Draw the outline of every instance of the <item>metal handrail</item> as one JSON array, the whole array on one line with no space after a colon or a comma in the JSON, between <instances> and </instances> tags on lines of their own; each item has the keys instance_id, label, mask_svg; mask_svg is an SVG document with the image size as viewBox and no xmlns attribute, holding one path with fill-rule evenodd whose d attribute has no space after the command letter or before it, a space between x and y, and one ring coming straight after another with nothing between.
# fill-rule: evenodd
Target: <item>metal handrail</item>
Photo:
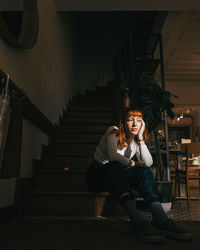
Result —
<instances>
[{"instance_id":1,"label":"metal handrail","mask_svg":"<svg viewBox=\"0 0 200 250\"><path fill-rule=\"evenodd\" d=\"M51 123L48 119L31 101L23 90L17 87L15 83L11 80L9 80L9 86L6 80L8 76L7 74L0 70L0 76L1 82L0 89L0 93L7 87L9 94L10 99L11 115L11 120L9 124L8 133L5 143L5 147L2 156L2 165L0 173L1 178L19 177L20 171L20 165L22 142L22 130L23 118L25 118L33 124L40 130L49 136L53 136L56 130L56 126ZM15 142L13 147L13 137L15 137Z\"/></svg>"},{"instance_id":2,"label":"metal handrail","mask_svg":"<svg viewBox=\"0 0 200 250\"><path fill-rule=\"evenodd\" d=\"M52 122L48 120L48 119L32 102L30 98L26 95L25 91L21 89L10 79L9 82L9 91L11 94L11 99L17 96L22 98L24 103L32 109L34 109L35 112L38 113L38 117L40 117L47 126L48 128L46 129L42 126L40 125L36 122L32 118L28 113L27 111L23 112L23 117L24 117L32 123L39 129L49 136L53 135L55 127ZM0 69L0 80L1 78L0 92L1 94L2 89L5 88L6 84L6 80L7 74Z\"/></svg>"}]
</instances>

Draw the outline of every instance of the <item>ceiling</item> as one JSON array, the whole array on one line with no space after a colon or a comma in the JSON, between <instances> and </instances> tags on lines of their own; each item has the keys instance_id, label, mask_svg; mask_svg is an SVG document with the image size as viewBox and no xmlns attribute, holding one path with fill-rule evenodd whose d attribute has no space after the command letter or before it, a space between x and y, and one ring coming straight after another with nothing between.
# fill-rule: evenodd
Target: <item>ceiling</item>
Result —
<instances>
[{"instance_id":1,"label":"ceiling","mask_svg":"<svg viewBox=\"0 0 200 250\"><path fill-rule=\"evenodd\" d=\"M172 91L180 97L176 101L176 111L179 112L182 110L184 112L188 112L188 108L192 110L200 110L200 100L199 96L200 90L200 12L195 11L193 12L171 12L169 13L162 31L163 33L163 41L165 64L165 72L166 88Z\"/></svg>"},{"instance_id":2,"label":"ceiling","mask_svg":"<svg viewBox=\"0 0 200 250\"><path fill-rule=\"evenodd\" d=\"M189 81L193 83L197 82L198 84L200 77L200 12L193 12L188 15L182 18L181 23L179 23L175 29L171 28L171 32L176 34L170 34L174 36L168 43L165 48L166 66L166 80L173 82L173 81L180 82L187 82ZM167 20L168 23L171 20Z\"/></svg>"},{"instance_id":3,"label":"ceiling","mask_svg":"<svg viewBox=\"0 0 200 250\"><path fill-rule=\"evenodd\" d=\"M53 0L57 11L115 11L171 11L175 11L173 10L182 11L191 11L200 10L200 0L170 0L166 1L150 0L152 1L146 0L135 1L125 0L80 0ZM23 9L23 0L0 0L0 10L5 11L18 11ZM49 0L42 0L47 1ZM30 1L32 0L27 0Z\"/></svg>"},{"instance_id":4,"label":"ceiling","mask_svg":"<svg viewBox=\"0 0 200 250\"><path fill-rule=\"evenodd\" d=\"M135 1L127 0L100 0L102 1L96 0L67 0L69 1L63 0L54 0L55 4L56 7L58 11L67 11L71 10L76 11L84 11L88 10L93 11L95 10L100 11L141 11L153 11L157 10L158 11L162 10L166 11L173 10L195 10L199 9L200 11L200 1L198 0L189 0L191 1L185 0L170 0L166 1L150 0L152 1L146 0Z\"/></svg>"}]
</instances>

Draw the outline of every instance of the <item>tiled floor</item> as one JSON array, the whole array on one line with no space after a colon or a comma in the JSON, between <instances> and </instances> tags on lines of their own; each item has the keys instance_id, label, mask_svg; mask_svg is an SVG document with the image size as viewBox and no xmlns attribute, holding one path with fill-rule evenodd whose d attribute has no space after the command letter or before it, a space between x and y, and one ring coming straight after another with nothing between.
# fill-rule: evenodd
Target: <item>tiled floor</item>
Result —
<instances>
[{"instance_id":1,"label":"tiled floor","mask_svg":"<svg viewBox=\"0 0 200 250\"><path fill-rule=\"evenodd\" d=\"M200 205L199 192L199 188L198 186L194 186L190 188L190 196L191 198L190 205L187 204L187 200L182 199L176 200L178 201L174 203L174 208L169 211L168 216L178 221L182 220L186 221L200 221Z\"/></svg>"},{"instance_id":2,"label":"tiled floor","mask_svg":"<svg viewBox=\"0 0 200 250\"><path fill-rule=\"evenodd\" d=\"M200 200L192 200L190 203L190 205L188 205L186 200L176 200L178 201L174 203L174 208L172 209L168 212L168 216L176 221L200 221ZM146 214L147 218L151 216Z\"/></svg>"},{"instance_id":3,"label":"tiled floor","mask_svg":"<svg viewBox=\"0 0 200 250\"><path fill-rule=\"evenodd\" d=\"M188 205L187 200L183 198L179 199L174 203L173 208L168 212L168 216L176 221L200 221L200 205L199 192L199 188L198 186L194 186L190 188L190 196L191 198L190 205ZM152 217L148 214L146 213L144 214L147 219L151 218Z\"/></svg>"}]
</instances>

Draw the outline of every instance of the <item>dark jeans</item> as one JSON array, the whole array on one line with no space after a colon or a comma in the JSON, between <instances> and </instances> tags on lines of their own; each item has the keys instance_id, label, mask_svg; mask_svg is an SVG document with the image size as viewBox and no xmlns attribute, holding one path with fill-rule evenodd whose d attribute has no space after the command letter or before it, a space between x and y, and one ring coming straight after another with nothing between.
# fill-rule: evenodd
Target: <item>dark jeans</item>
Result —
<instances>
[{"instance_id":1,"label":"dark jeans","mask_svg":"<svg viewBox=\"0 0 200 250\"><path fill-rule=\"evenodd\" d=\"M151 202L159 199L159 195L157 191L157 185L152 173L151 168L147 167L136 167L130 168L126 170L118 161L112 161L106 164L102 165L94 160L89 168L87 172L87 184L90 191L98 193L101 192L114 192L118 200L120 201L120 195L124 193L124 192L128 192L132 193L132 189L138 190L140 195L144 200L145 204L147 205Z\"/></svg>"}]
</instances>

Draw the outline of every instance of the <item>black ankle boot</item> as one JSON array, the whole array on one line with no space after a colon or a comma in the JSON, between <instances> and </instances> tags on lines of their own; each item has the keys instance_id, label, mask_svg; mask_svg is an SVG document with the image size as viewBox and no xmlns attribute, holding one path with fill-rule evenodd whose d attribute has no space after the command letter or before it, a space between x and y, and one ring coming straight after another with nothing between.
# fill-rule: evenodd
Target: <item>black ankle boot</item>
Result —
<instances>
[{"instance_id":1,"label":"black ankle boot","mask_svg":"<svg viewBox=\"0 0 200 250\"><path fill-rule=\"evenodd\" d=\"M182 228L176 225L176 224L172 219L168 218L163 222L164 223L158 224L152 221L152 225L158 230L166 236L172 238L183 240L191 240L192 238L192 233L188 230Z\"/></svg>"},{"instance_id":2,"label":"black ankle boot","mask_svg":"<svg viewBox=\"0 0 200 250\"><path fill-rule=\"evenodd\" d=\"M150 223L146 221L142 221L137 225L131 224L131 231L133 232L134 236L144 241L145 242L163 242L165 238L160 232L153 227Z\"/></svg>"}]
</instances>

